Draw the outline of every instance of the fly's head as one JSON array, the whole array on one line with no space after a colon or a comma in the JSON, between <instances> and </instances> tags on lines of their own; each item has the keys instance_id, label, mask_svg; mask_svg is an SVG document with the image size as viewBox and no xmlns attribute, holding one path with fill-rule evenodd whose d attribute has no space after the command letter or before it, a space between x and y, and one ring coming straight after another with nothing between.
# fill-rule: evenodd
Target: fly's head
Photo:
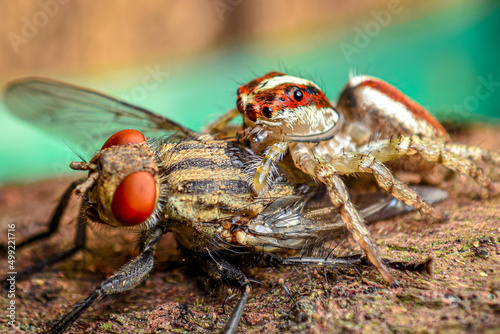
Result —
<instances>
[{"instance_id":1,"label":"fly's head","mask_svg":"<svg viewBox=\"0 0 500 334\"><path fill-rule=\"evenodd\" d=\"M357 76L350 79L344 88L338 100L337 107L345 117L352 136L358 142L366 141L371 134L377 137L388 137L402 135L418 135L430 138L448 136L447 132L439 122L423 107L414 101L390 84L380 79L368 76Z\"/></svg>"},{"instance_id":2,"label":"fly's head","mask_svg":"<svg viewBox=\"0 0 500 334\"><path fill-rule=\"evenodd\" d=\"M154 154L142 133L135 130L123 130L111 136L90 162L72 162L70 168L77 170L89 170L89 175L86 181L79 185L75 191L78 194L84 194L87 198L88 205L86 209L86 214L91 221L117 227L131 227L145 224L148 226L154 223L155 213L158 209L159 188L158 171Z\"/></svg>"},{"instance_id":3,"label":"fly's head","mask_svg":"<svg viewBox=\"0 0 500 334\"><path fill-rule=\"evenodd\" d=\"M285 141L308 142L316 142L330 139L337 133L341 126L342 116L337 112L317 85L310 81L300 78L294 77L278 72L271 72L238 88L237 107L240 113L244 116L246 125L270 132L283 137Z\"/></svg>"}]
</instances>

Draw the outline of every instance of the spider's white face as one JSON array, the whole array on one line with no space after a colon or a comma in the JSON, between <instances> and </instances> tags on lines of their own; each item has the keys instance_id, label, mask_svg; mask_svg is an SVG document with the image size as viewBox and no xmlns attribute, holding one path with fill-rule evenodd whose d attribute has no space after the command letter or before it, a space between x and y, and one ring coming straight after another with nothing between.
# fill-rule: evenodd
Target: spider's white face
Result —
<instances>
[{"instance_id":1,"label":"spider's white face","mask_svg":"<svg viewBox=\"0 0 500 334\"><path fill-rule=\"evenodd\" d=\"M284 135L288 141L309 142L316 142L331 139L340 129L342 122L342 115L337 112L317 85L305 79L289 76L279 72L271 72L242 86L238 89L237 108L245 118L245 122L252 126L256 126L280 135Z\"/></svg>"}]
</instances>

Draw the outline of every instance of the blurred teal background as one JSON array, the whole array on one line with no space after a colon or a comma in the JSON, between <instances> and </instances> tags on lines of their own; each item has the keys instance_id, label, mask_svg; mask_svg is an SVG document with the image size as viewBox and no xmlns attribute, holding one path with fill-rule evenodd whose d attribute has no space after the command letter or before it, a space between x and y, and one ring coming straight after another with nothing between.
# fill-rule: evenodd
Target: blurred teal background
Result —
<instances>
[{"instance_id":1,"label":"blurred teal background","mask_svg":"<svg viewBox=\"0 0 500 334\"><path fill-rule=\"evenodd\" d=\"M257 36L240 42L232 40L222 46L166 62L157 59L99 73L90 77L84 73L55 71L52 77L108 93L167 116L187 126L197 130L234 105L236 88L240 85L271 70L279 70L314 80L324 89L330 99L335 99L351 73L366 74L383 78L426 107L441 120L500 123L500 68L498 64L500 57L500 1L470 1L446 2L434 8L434 2L426 2L425 6L415 6L410 2L396 2L392 1L364 12L365 16L348 24L325 26L303 32L293 29L287 39L274 41ZM75 175L67 166L72 160L79 160L61 138L54 138L11 116L2 104L0 114L0 182L16 182L45 177L63 177ZM160 72L155 89L146 89L142 81L157 68ZM238 8L224 14L235 15ZM3 83L15 77L3 78Z\"/></svg>"}]
</instances>

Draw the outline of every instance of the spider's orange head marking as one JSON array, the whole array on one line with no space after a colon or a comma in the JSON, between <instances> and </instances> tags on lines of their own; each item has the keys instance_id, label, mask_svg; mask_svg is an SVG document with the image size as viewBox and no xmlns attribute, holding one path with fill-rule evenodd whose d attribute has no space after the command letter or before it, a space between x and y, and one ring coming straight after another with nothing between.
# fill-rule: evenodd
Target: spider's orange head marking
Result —
<instances>
[{"instance_id":1,"label":"spider's orange head marking","mask_svg":"<svg viewBox=\"0 0 500 334\"><path fill-rule=\"evenodd\" d=\"M291 140L300 137L300 141L318 141L320 137L324 141L327 136L331 137L338 130L336 126L340 117L319 87L312 82L302 78L294 77L278 72L271 72L238 88L237 107L240 113L249 121L277 133L289 136Z\"/></svg>"},{"instance_id":2,"label":"spider's orange head marking","mask_svg":"<svg viewBox=\"0 0 500 334\"><path fill-rule=\"evenodd\" d=\"M330 103L323 92L313 83L307 80L290 76L279 72L271 72L263 76L253 80L238 89L237 105L240 113L249 119L254 122L260 118L270 119L279 111L285 109L294 109L298 107L309 106L319 108L331 107Z\"/></svg>"}]
</instances>

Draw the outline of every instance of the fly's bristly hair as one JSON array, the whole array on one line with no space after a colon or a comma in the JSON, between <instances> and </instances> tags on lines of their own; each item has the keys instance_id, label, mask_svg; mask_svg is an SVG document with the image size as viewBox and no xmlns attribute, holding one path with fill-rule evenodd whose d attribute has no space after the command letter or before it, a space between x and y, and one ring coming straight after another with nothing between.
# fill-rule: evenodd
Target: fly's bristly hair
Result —
<instances>
[{"instance_id":1,"label":"fly's bristly hair","mask_svg":"<svg viewBox=\"0 0 500 334\"><path fill-rule=\"evenodd\" d=\"M194 138L184 138L178 141L168 138L152 143L152 148L155 152L160 179L160 192L159 207L150 220L151 225L161 219L162 223L172 227L172 231L182 239L183 247L198 249L205 246L211 250L227 249L238 243L230 243L231 232L226 230L223 237L217 233L223 233L222 224L229 224L233 226L240 224L244 227L245 222L252 218L268 204L283 195L291 195L295 188L282 179L270 180L277 184L268 192L256 197L247 179L245 170L256 158L255 153L238 142L217 140L209 135L201 135ZM231 222L235 218L242 216L242 221ZM182 235L197 235L188 239Z\"/></svg>"},{"instance_id":2,"label":"fly's bristly hair","mask_svg":"<svg viewBox=\"0 0 500 334\"><path fill-rule=\"evenodd\" d=\"M231 250L233 246L233 245L222 238L219 234L215 234L209 241L209 245L212 247L208 248L213 251L215 254L219 254L219 251Z\"/></svg>"},{"instance_id":3,"label":"fly's bristly hair","mask_svg":"<svg viewBox=\"0 0 500 334\"><path fill-rule=\"evenodd\" d=\"M69 149L78 157L81 161L86 163L87 162L86 159L84 159L82 155L77 152L72 146L73 145L71 145L65 141L64 142Z\"/></svg>"}]
</instances>

